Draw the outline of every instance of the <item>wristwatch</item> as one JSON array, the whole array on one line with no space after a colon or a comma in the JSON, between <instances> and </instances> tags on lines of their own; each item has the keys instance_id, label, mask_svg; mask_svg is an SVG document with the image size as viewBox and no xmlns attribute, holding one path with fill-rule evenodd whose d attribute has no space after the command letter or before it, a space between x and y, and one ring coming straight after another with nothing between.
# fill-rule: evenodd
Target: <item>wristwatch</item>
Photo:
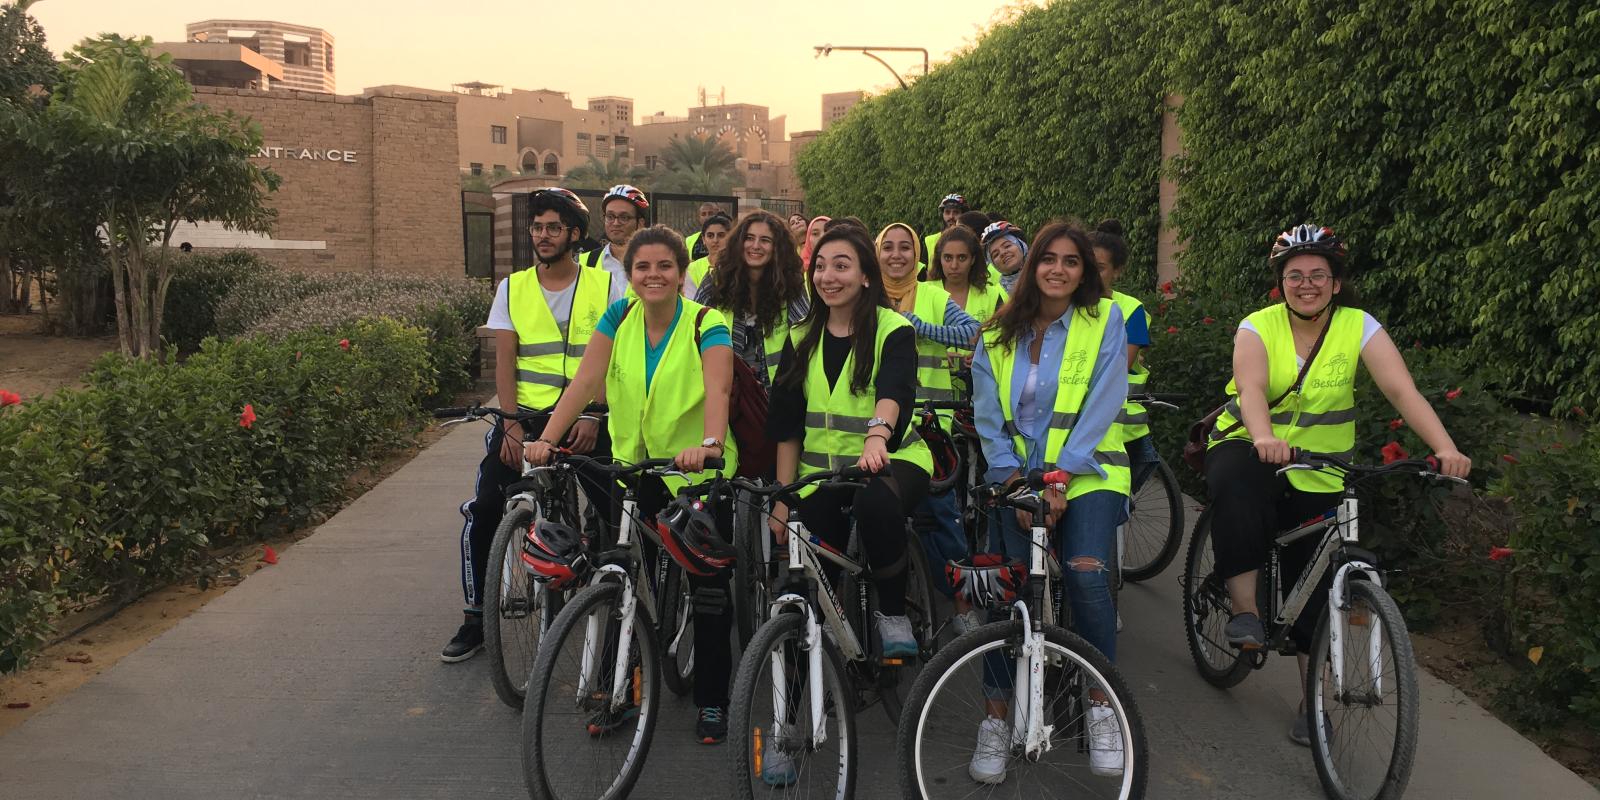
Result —
<instances>
[{"instance_id":1,"label":"wristwatch","mask_svg":"<svg viewBox=\"0 0 1600 800\"><path fill-rule=\"evenodd\" d=\"M892 432L894 427L887 421L880 417L875 416L868 420L866 429L869 433L873 427L886 427Z\"/></svg>"},{"instance_id":2,"label":"wristwatch","mask_svg":"<svg viewBox=\"0 0 1600 800\"><path fill-rule=\"evenodd\" d=\"M725 447L723 443L714 437L706 437L701 443L701 448L710 448L714 447L720 450L725 450Z\"/></svg>"}]
</instances>

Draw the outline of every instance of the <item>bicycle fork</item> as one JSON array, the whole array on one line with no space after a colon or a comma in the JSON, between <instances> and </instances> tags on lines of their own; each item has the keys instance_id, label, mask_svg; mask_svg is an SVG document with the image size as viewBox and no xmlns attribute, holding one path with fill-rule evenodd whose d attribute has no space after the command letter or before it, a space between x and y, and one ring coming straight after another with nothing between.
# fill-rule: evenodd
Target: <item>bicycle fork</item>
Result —
<instances>
[{"instance_id":1,"label":"bicycle fork","mask_svg":"<svg viewBox=\"0 0 1600 800\"><path fill-rule=\"evenodd\" d=\"M827 740L825 717L822 630L813 607L803 596L790 592L773 600L773 617L782 607L791 606L804 614L802 648L805 652L807 673L806 677L810 717L812 722L809 740L813 748L820 748ZM772 733L787 732L791 727L788 688L791 684L789 677L790 666L782 652L769 653L769 667L773 688L772 696L774 729ZM788 556L790 575L805 572L804 548L799 539L808 535L802 524L791 518L787 524L789 531Z\"/></svg>"},{"instance_id":2,"label":"bicycle fork","mask_svg":"<svg viewBox=\"0 0 1600 800\"><path fill-rule=\"evenodd\" d=\"M1375 567L1359 560L1351 560L1340 566L1331 583L1327 613L1329 617L1329 651L1335 696L1342 702L1371 705L1382 695L1382 621L1375 613L1367 616L1368 638L1367 654L1369 682L1367 696L1358 698L1347 694L1345 674L1345 654L1343 645L1348 637L1349 616L1346 612L1349 601L1348 583L1351 573L1357 573L1376 586L1382 587L1381 574ZM1357 525L1357 500L1346 498L1338 509L1337 516L1343 541L1354 544L1359 539Z\"/></svg>"},{"instance_id":3,"label":"bicycle fork","mask_svg":"<svg viewBox=\"0 0 1600 800\"><path fill-rule=\"evenodd\" d=\"M1021 744L1029 761L1037 761L1050 749L1053 726L1045 724L1044 699L1045 654L1043 620L1034 621L1026 600L1019 598L1012 606L1021 619L1023 632L1022 655L1015 666L1013 716L1021 715L1021 722L1012 724L1014 741ZM1034 576L1030 593L1042 604L1044 591L1043 582L1046 574L1045 553L1048 530L1041 526L1033 526L1030 552L1030 575Z\"/></svg>"}]
</instances>

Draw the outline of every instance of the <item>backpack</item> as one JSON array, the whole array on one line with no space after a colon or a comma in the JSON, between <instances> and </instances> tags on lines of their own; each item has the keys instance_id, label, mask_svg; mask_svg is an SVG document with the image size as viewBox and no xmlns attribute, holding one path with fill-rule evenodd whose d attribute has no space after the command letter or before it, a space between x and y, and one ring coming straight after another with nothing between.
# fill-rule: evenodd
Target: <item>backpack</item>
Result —
<instances>
[{"instance_id":1,"label":"backpack","mask_svg":"<svg viewBox=\"0 0 1600 800\"><path fill-rule=\"evenodd\" d=\"M739 462L734 475L752 480L766 477L775 469L776 443L768 438L765 431L768 409L768 393L756 375L745 361L735 353L728 414L728 429L739 450ZM696 317L694 327L695 345L698 353L701 343L700 330L709 307L702 307ZM623 319L638 302L634 301L624 308Z\"/></svg>"}]
</instances>

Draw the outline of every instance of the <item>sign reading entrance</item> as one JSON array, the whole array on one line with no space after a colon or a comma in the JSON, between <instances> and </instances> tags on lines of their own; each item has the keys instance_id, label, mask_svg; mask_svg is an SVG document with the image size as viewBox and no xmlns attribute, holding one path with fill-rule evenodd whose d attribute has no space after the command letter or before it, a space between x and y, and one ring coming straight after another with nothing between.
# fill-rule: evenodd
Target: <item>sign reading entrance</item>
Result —
<instances>
[{"instance_id":1,"label":"sign reading entrance","mask_svg":"<svg viewBox=\"0 0 1600 800\"><path fill-rule=\"evenodd\" d=\"M283 158L300 160L331 161L350 163L356 163L356 153L352 151L333 149L322 149L264 146L258 149L257 158Z\"/></svg>"}]
</instances>

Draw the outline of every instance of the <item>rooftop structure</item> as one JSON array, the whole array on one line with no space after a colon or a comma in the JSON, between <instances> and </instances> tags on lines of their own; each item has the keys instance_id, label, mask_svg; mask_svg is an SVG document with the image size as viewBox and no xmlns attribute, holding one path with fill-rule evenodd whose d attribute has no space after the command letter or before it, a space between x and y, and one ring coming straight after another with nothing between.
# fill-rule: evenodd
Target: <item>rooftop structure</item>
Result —
<instances>
[{"instance_id":1,"label":"rooftop structure","mask_svg":"<svg viewBox=\"0 0 1600 800\"><path fill-rule=\"evenodd\" d=\"M334 38L326 30L267 20L212 19L186 24L186 37L191 42L239 45L282 66L282 75L271 88L335 94Z\"/></svg>"}]
</instances>

